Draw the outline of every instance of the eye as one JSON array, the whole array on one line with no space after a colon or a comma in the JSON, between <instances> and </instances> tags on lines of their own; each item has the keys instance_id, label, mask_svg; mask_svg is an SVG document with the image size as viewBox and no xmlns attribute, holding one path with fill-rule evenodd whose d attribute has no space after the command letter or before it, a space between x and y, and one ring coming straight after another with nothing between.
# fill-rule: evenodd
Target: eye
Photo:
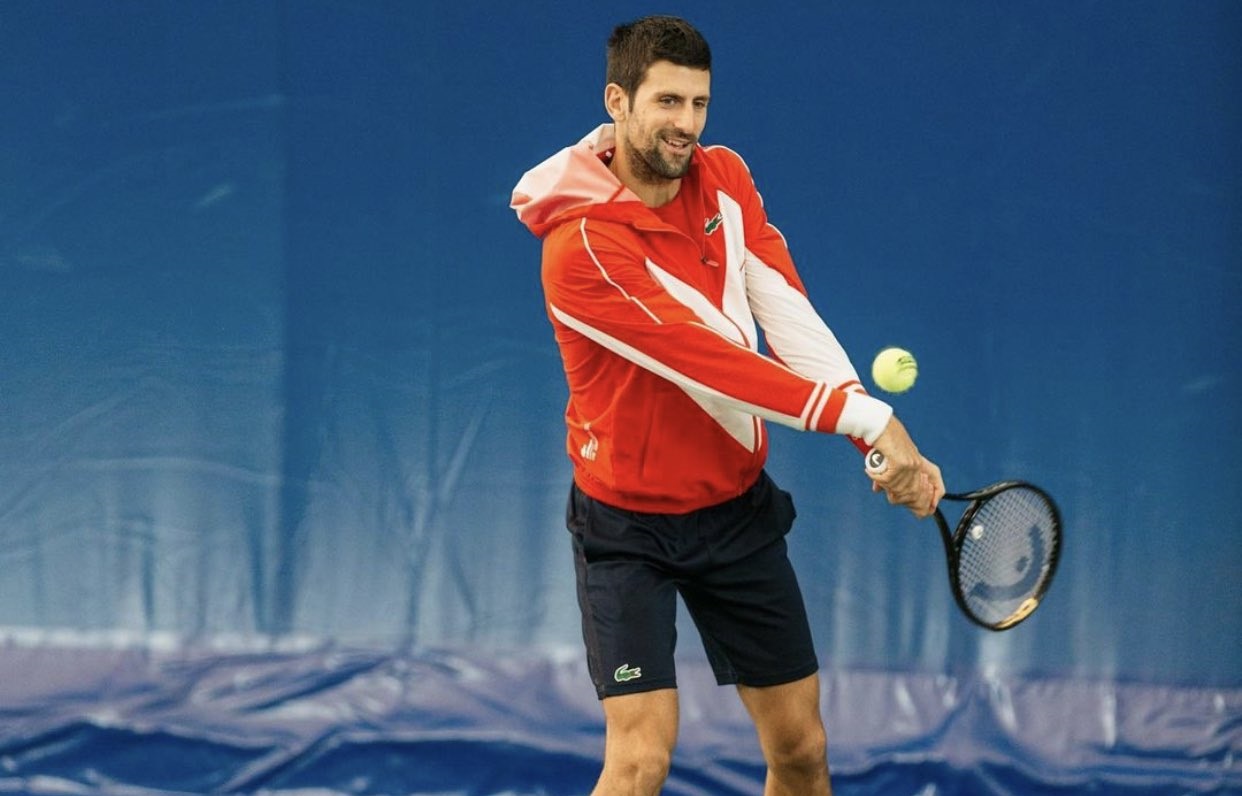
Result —
<instances>
[{"instance_id":1,"label":"eye","mask_svg":"<svg viewBox=\"0 0 1242 796\"><path fill-rule=\"evenodd\" d=\"M671 96L662 96L659 101L662 106L667 107L675 107L678 103L678 98Z\"/></svg>"}]
</instances>

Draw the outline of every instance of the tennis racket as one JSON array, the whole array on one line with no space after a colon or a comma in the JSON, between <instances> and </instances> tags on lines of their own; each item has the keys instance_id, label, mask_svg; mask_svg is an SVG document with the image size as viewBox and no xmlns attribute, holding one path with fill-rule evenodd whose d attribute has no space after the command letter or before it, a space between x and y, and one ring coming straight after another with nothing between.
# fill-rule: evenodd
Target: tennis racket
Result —
<instances>
[{"instance_id":1,"label":"tennis racket","mask_svg":"<svg viewBox=\"0 0 1242 796\"><path fill-rule=\"evenodd\" d=\"M1050 495L1032 483L1011 480L999 482L968 493L944 495L946 499L968 503L953 532L939 507L933 512L945 549L952 593L960 609L974 623L993 631L1002 631L1013 627L1032 614L1049 588L1056 570L1062 546L1062 528L1059 510ZM866 455L866 469L878 474L888 468L881 451L873 450Z\"/></svg>"}]
</instances>

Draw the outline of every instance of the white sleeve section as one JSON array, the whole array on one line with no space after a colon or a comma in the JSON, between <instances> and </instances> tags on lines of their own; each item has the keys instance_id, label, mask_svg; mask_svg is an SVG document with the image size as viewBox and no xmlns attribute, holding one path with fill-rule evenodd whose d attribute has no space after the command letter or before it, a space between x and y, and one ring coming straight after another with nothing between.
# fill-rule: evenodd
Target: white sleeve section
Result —
<instances>
[{"instance_id":1,"label":"white sleeve section","mask_svg":"<svg viewBox=\"0 0 1242 796\"><path fill-rule=\"evenodd\" d=\"M788 283L780 272L765 263L748 250L745 264L747 293L751 307L773 352L792 369L809 378L826 381L829 385L838 386L860 380L841 344L804 295Z\"/></svg>"},{"instance_id":2,"label":"white sleeve section","mask_svg":"<svg viewBox=\"0 0 1242 796\"><path fill-rule=\"evenodd\" d=\"M836 432L859 438L871 446L884 430L893 414L893 409L885 402L865 394L851 392L848 396L836 427Z\"/></svg>"}]
</instances>

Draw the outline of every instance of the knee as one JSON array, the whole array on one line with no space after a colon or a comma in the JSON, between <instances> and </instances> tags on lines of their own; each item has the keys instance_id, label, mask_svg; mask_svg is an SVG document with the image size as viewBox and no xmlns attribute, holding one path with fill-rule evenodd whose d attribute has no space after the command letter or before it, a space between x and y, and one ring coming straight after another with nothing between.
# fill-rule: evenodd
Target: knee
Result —
<instances>
[{"instance_id":1,"label":"knee","mask_svg":"<svg viewBox=\"0 0 1242 796\"><path fill-rule=\"evenodd\" d=\"M797 733L784 733L771 741L767 748L768 766L775 771L801 775L811 774L825 769L827 764L826 735L822 725L817 723Z\"/></svg>"},{"instance_id":2,"label":"knee","mask_svg":"<svg viewBox=\"0 0 1242 796\"><path fill-rule=\"evenodd\" d=\"M656 793L667 777L671 763L671 750L659 744L645 743L636 743L632 745L620 748L614 747L607 750L604 763L604 773L619 782L631 783L637 787L637 792L647 792Z\"/></svg>"}]
</instances>

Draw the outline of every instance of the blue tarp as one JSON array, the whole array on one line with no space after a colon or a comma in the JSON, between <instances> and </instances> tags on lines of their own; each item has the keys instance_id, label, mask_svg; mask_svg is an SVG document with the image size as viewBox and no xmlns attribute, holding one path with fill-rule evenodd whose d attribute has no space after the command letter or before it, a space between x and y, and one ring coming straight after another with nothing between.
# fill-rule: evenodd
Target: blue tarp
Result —
<instances>
[{"instance_id":1,"label":"blue tarp","mask_svg":"<svg viewBox=\"0 0 1242 796\"><path fill-rule=\"evenodd\" d=\"M585 669L576 650L533 655L529 650L426 651L416 654L385 653L290 641L283 648L224 649L100 647L57 648L27 635L0 649L5 735L0 744L0 792L63 793L180 793L305 792L355 794L579 794L588 792L598 772L603 727ZM867 794L1207 794L1242 788L1236 762L1242 690L1002 677L980 673L960 676L855 671L822 677L836 793ZM682 738L665 793L678 796L753 795L763 775L763 763L739 700L722 698L704 662L684 661L681 667Z\"/></svg>"}]
</instances>

